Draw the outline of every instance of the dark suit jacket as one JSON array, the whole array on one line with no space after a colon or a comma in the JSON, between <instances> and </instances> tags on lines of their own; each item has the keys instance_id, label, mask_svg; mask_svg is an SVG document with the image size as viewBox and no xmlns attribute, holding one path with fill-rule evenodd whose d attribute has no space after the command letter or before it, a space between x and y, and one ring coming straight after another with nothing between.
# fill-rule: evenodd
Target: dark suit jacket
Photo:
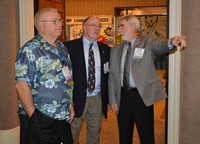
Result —
<instances>
[{"instance_id":1,"label":"dark suit jacket","mask_svg":"<svg viewBox=\"0 0 200 144\"><path fill-rule=\"evenodd\" d=\"M80 39L77 39L70 41L64 43L69 52L72 63L73 73L74 86L73 95L73 100L74 104L75 114L76 117L80 117L82 114L84 110L86 100L87 86L86 63L85 65L85 63L84 52L82 38L78 38ZM108 94L108 73L105 74L104 71L104 64L108 62L109 62L110 56L110 47L103 43L99 42L98 43L99 51L100 55L101 67L101 91L102 107L105 118L107 118L107 104L109 103Z\"/></svg>"}]
</instances>

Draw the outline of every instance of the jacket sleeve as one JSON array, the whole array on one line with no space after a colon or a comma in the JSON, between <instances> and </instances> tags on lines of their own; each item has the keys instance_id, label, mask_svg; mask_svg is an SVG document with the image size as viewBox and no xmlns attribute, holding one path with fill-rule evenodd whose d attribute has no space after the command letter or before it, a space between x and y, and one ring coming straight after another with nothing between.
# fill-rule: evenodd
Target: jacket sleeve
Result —
<instances>
[{"instance_id":1,"label":"jacket sleeve","mask_svg":"<svg viewBox=\"0 0 200 144\"><path fill-rule=\"evenodd\" d=\"M110 70L109 75L108 86L109 90L108 88L109 94L109 103L111 104L115 104L117 103L116 94L115 87L115 83L114 70L115 72L114 65L115 65L113 52L114 48L111 49L110 58Z\"/></svg>"}]
</instances>

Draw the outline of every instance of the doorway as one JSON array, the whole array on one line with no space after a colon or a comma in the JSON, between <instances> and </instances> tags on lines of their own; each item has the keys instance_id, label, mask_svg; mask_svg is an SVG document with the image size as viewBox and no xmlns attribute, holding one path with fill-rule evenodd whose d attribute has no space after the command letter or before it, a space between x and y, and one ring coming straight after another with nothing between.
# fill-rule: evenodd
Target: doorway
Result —
<instances>
[{"instance_id":1,"label":"doorway","mask_svg":"<svg viewBox=\"0 0 200 144\"><path fill-rule=\"evenodd\" d=\"M167 83L169 91L168 96L169 96L168 103L168 112L167 110L168 116L168 123L167 121L168 126L166 128L168 131L168 137L167 139L168 143L173 144L179 143L179 114L180 84L180 56L179 52L169 56L169 66L168 83ZM169 18L169 36L180 35L181 33L181 22L182 0L176 0L178 1L171 0L167 0L167 3L169 10L168 14L170 15ZM29 2L23 1L22 0L20 4L22 8L22 6L29 7L33 7L33 4ZM32 24L32 21L25 21L21 20L19 25L23 25L23 28L26 28L26 26ZM31 32L29 35L22 32L25 29L21 30L22 36L21 34L20 39L32 37ZM24 14L30 14L32 13L31 9L22 9ZM27 27L26 31L30 31L30 27Z\"/></svg>"}]
</instances>

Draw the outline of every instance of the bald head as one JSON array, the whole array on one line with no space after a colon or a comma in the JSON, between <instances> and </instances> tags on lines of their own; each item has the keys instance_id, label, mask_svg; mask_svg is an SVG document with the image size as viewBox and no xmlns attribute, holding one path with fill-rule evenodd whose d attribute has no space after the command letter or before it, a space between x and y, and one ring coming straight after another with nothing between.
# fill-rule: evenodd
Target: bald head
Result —
<instances>
[{"instance_id":1,"label":"bald head","mask_svg":"<svg viewBox=\"0 0 200 144\"><path fill-rule=\"evenodd\" d=\"M43 8L41 9L35 14L34 23L35 26L38 31L39 22L43 21L45 18L45 14L46 14L50 12L57 12L57 9L51 8Z\"/></svg>"},{"instance_id":2,"label":"bald head","mask_svg":"<svg viewBox=\"0 0 200 144\"><path fill-rule=\"evenodd\" d=\"M94 15L93 15L91 16L90 16L85 19L84 19L83 23L83 27L87 22L88 21L91 19L98 19L101 24L101 21L99 17Z\"/></svg>"},{"instance_id":3,"label":"bald head","mask_svg":"<svg viewBox=\"0 0 200 144\"><path fill-rule=\"evenodd\" d=\"M86 18L83 22L83 28L84 36L91 42L93 42L97 40L100 36L101 25L101 21L99 17L92 15L94 16L90 16Z\"/></svg>"}]
</instances>

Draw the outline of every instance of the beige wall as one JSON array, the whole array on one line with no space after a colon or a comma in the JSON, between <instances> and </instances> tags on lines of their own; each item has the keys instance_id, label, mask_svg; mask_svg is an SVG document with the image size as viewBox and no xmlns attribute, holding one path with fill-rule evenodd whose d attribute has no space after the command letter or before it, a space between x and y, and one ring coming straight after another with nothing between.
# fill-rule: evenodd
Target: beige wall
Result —
<instances>
[{"instance_id":1,"label":"beige wall","mask_svg":"<svg viewBox=\"0 0 200 144\"><path fill-rule=\"evenodd\" d=\"M183 0L182 26L182 30L183 34L187 36L187 47L184 52L182 58L181 90L180 105L180 144L199 144L200 142L200 25L199 27L200 21L199 16L200 12L199 5L199 0Z\"/></svg>"},{"instance_id":2,"label":"beige wall","mask_svg":"<svg viewBox=\"0 0 200 144\"><path fill-rule=\"evenodd\" d=\"M19 45L19 35L18 18L19 20L18 13L18 1L8 0L1 0L0 3L0 130L6 130L14 128L18 126L19 125L17 113L17 97L14 82L15 64L14 66L16 54L17 48Z\"/></svg>"},{"instance_id":3,"label":"beige wall","mask_svg":"<svg viewBox=\"0 0 200 144\"><path fill-rule=\"evenodd\" d=\"M78 16L97 15L113 15L115 14L114 9L116 7L132 7L151 6L166 6L167 2L166 1L168 0L66 0L66 16Z\"/></svg>"}]
</instances>

